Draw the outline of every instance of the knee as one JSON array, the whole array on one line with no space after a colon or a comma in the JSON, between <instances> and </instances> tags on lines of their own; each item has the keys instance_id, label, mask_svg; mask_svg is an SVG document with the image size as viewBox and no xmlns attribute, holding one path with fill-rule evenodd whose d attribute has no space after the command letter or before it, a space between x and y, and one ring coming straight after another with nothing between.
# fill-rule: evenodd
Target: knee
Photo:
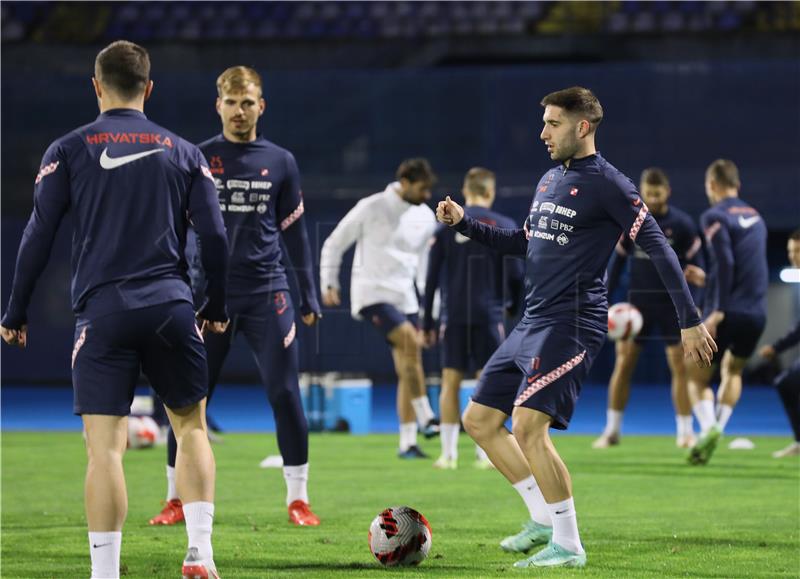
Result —
<instances>
[{"instance_id":1,"label":"knee","mask_svg":"<svg viewBox=\"0 0 800 579\"><path fill-rule=\"evenodd\" d=\"M469 406L462 415L462 423L465 430L472 439L477 441L486 439L491 429L485 421L481 420L475 411Z\"/></svg>"},{"instance_id":2,"label":"knee","mask_svg":"<svg viewBox=\"0 0 800 579\"><path fill-rule=\"evenodd\" d=\"M547 430L542 428L527 421L516 419L512 419L512 433L521 447L526 448L544 448L547 443Z\"/></svg>"}]
</instances>

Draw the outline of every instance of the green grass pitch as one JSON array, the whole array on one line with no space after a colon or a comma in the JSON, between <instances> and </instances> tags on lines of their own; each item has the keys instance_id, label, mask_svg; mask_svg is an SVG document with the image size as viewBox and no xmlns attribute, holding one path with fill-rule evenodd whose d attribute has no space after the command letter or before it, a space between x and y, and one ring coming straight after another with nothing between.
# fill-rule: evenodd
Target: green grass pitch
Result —
<instances>
[{"instance_id":1,"label":"green grass pitch","mask_svg":"<svg viewBox=\"0 0 800 579\"><path fill-rule=\"evenodd\" d=\"M584 570L515 570L511 565L518 557L501 551L497 543L527 518L522 501L497 472L472 469L473 449L466 436L461 436L462 467L456 471L436 472L429 461L401 461L395 457L396 436L311 435L311 500L324 525L318 528L296 528L287 523L284 502L284 485L280 469L258 469L259 460L276 450L274 435L232 434L215 447L218 469L216 522L214 532L215 559L223 578L295 577L509 577L535 574L553 577L798 577L800 573L800 462L796 459L773 460L768 453L786 443L785 439L755 438L756 450L748 452L720 449L708 467L688 467L669 437L626 437L620 447L604 451L591 450L588 436L561 436L555 441L572 472L582 537L589 556ZM2 578L88 577L90 573L82 491L85 460L82 439L78 433L5 433L2 438ZM151 528L146 521L159 510L165 489L163 448L128 452L125 461L129 494L129 512L123 535L122 566L124 577L177 577L185 547L184 527ZM431 555L419 568L382 569L369 552L366 535L372 518L385 506L409 504L429 518L433 532ZM426 450L436 456L439 442L425 442Z\"/></svg>"}]
</instances>

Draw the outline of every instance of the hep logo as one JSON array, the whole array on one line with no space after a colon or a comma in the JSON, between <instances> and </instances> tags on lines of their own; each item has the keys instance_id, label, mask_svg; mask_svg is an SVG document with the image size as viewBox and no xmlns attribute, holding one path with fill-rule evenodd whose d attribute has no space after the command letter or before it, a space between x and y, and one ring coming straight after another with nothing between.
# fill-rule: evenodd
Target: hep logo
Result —
<instances>
[{"instance_id":1,"label":"hep logo","mask_svg":"<svg viewBox=\"0 0 800 579\"><path fill-rule=\"evenodd\" d=\"M274 295L274 302L276 310L278 315L282 315L288 308L288 303L284 292L280 292Z\"/></svg>"}]
</instances>

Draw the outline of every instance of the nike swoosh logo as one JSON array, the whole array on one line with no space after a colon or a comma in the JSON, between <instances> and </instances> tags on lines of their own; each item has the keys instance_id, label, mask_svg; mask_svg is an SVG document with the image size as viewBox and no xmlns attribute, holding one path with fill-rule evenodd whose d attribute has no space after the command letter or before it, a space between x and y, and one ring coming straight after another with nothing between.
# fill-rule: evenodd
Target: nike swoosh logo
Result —
<instances>
[{"instance_id":1,"label":"nike swoosh logo","mask_svg":"<svg viewBox=\"0 0 800 579\"><path fill-rule=\"evenodd\" d=\"M743 216L739 216L738 220L739 224L742 228L748 229L760 220L760 215L756 215L746 218Z\"/></svg>"},{"instance_id":2,"label":"nike swoosh logo","mask_svg":"<svg viewBox=\"0 0 800 579\"><path fill-rule=\"evenodd\" d=\"M555 511L555 514L558 515L566 513L568 510L569 509L565 509L561 511Z\"/></svg>"},{"instance_id":3,"label":"nike swoosh logo","mask_svg":"<svg viewBox=\"0 0 800 579\"><path fill-rule=\"evenodd\" d=\"M99 544L93 544L92 547L95 548L100 548L106 546L108 546L112 544L111 542L103 544L97 545Z\"/></svg>"},{"instance_id":4,"label":"nike swoosh logo","mask_svg":"<svg viewBox=\"0 0 800 579\"><path fill-rule=\"evenodd\" d=\"M533 376L527 378L527 382L528 384L532 384L537 378L541 376L541 373L538 373Z\"/></svg>"},{"instance_id":5,"label":"nike swoosh logo","mask_svg":"<svg viewBox=\"0 0 800 579\"><path fill-rule=\"evenodd\" d=\"M161 148L141 152L115 158L109 157L107 148L103 150L99 160L100 166L104 169L109 170L114 169L134 161L150 155L165 151Z\"/></svg>"}]
</instances>

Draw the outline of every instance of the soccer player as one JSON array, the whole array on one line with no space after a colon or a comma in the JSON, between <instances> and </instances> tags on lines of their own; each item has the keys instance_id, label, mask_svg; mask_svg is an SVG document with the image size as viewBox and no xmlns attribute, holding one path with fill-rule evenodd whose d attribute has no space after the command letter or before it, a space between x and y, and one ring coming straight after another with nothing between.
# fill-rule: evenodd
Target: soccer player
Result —
<instances>
[{"instance_id":1,"label":"soccer player","mask_svg":"<svg viewBox=\"0 0 800 579\"><path fill-rule=\"evenodd\" d=\"M469 371L479 371L506 336L503 321L505 306L515 304L522 275L520 259L508 259L507 284L504 279L504 259L502 255L455 232L451 228L440 225L436 232L429 256L423 308L424 312L423 324L425 347L432 347L441 334L442 350L442 388L440 396L441 420L441 455L433 466L440 469L456 469L458 457L458 437L460 430L459 390L464 374ZM490 210L495 198L495 174L487 169L476 167L469 170L465 177L462 190L464 196L466 214L480 222L504 228L516 227L512 219ZM435 291L441 285L443 304L439 331L434 328L433 307ZM491 466L479 446L476 466L483 468Z\"/></svg>"},{"instance_id":2,"label":"soccer player","mask_svg":"<svg viewBox=\"0 0 800 579\"><path fill-rule=\"evenodd\" d=\"M609 267L608 294L613 294L626 262L630 264L630 279L628 291L628 301L640 310L645 324L636 339L616 342L616 362L609 384L607 420L603 433L593 444L593 448L605 448L619 444L623 414L629 398L631 379L644 343L648 340L661 339L665 344L665 352L672 379L672 399L675 410L677 431L676 446L687 449L695 443L692 422L692 410L687 388L687 380L680 337L680 330L671 301L649 256L626 237L618 242ZM690 216L668 203L671 191L667 176L661 169L653 167L644 170L640 179L640 194L677 256L689 284L703 285L704 281L701 240Z\"/></svg>"},{"instance_id":3,"label":"soccer player","mask_svg":"<svg viewBox=\"0 0 800 579\"><path fill-rule=\"evenodd\" d=\"M184 502L189 549L182 568L183 577L217 577L211 542L214 507L215 465L205 422L207 371L201 331L222 332L226 328L225 289L227 242L211 173L199 149L144 116L143 104L153 91L148 53L141 46L118 40L97 54L93 82L101 113L97 119L50 144L35 180L34 208L20 245L10 300L1 327L4 341L24 347L27 339L26 311L36 282L46 264L58 225L67 211L73 212L72 305L77 318L72 363L75 413L82 416L88 457L85 497L93 578L118 578L122 528L128 510L122 459L127 443L127 418L140 370L144 373L165 404L178 441L176 484ZM203 329L196 327L184 249L189 219L203 244L203 264L208 275L207 300L196 316Z\"/></svg>"},{"instance_id":4,"label":"soccer player","mask_svg":"<svg viewBox=\"0 0 800 579\"><path fill-rule=\"evenodd\" d=\"M312 270L311 252L304 217L304 207L297 164L290 152L267 140L257 132L257 124L266 107L260 75L251 68L235 65L218 76L216 109L222 122L222 134L198 145L211 165L230 246L230 270L228 280L228 309L232 324L224 334L207 338L209 399L213 394L220 372L235 336L240 333L244 335L253 354L275 416L278 445L284 460L283 471L287 489L286 501L290 522L297 525L319 526L320 521L310 508L307 488L308 472L308 427L302 407L298 379L299 352L296 337L295 313L281 247L283 241L298 281L301 319L310 327L321 317ZM175 439L170 436L168 444L167 501L161 513L151 520L151 524L174 524L182 520L181 497L174 485ZM201 241L200 254L205 250Z\"/></svg>"},{"instance_id":5,"label":"soccer player","mask_svg":"<svg viewBox=\"0 0 800 579\"><path fill-rule=\"evenodd\" d=\"M688 366L689 390L695 414L700 424L702 434L691 448L687 458L691 465L705 464L709 461L741 395L743 370L747 361L755 349L766 324L766 296L768 284L767 244L767 228L762 218L756 210L739 198L740 182L738 168L731 160L719 159L711 163L705 174L705 189L711 207L701 215L701 226L704 232L709 259L709 272L704 303L705 324L720 349L713 362L720 364L721 378L715 407L714 394L710 387L712 369Z\"/></svg>"},{"instance_id":6,"label":"soccer player","mask_svg":"<svg viewBox=\"0 0 800 579\"><path fill-rule=\"evenodd\" d=\"M783 458L789 456L800 455L800 359L796 359L791 366L776 377L775 384L794 433L794 442L786 447L773 453L773 458ZM770 360L787 349L800 343L800 321L790 332L772 344L763 346L759 352L761 357ZM790 235L787 246L789 260L792 267L800 269L800 228Z\"/></svg>"},{"instance_id":7,"label":"soccer player","mask_svg":"<svg viewBox=\"0 0 800 579\"><path fill-rule=\"evenodd\" d=\"M544 127L540 136L557 165L540 179L523 229L502 229L487 225L465 215L463 209L449 197L437 205L437 218L466 236L508 254L526 255L526 314L485 366L477 389L462 418L467 431L524 499L531 517L519 534L504 539L500 546L507 551L525 552L542 543L548 546L528 558L515 563L515 567L548 566L584 567L587 558L579 537L570 476L549 435L549 428L567 429L582 382L603 343L607 327L607 304L603 276L611 254L621 234L638 243L650 256L672 298L678 315L685 352L699 365L710 365L715 344L701 323L676 255L631 181L595 151L595 133L604 113L597 97L587 88L573 87L549 94L542 99ZM512 416L513 435L503 424Z\"/></svg>"},{"instance_id":8,"label":"soccer player","mask_svg":"<svg viewBox=\"0 0 800 579\"><path fill-rule=\"evenodd\" d=\"M369 321L390 345L398 378L397 409L400 422L400 441L398 457L410 459L428 457L417 445L418 426L426 437L436 436L439 427L426 394L421 355L421 341L417 329L419 306L417 287L421 290L425 280L425 262L431 237L435 229L435 216L425 203L430 197L436 178L428 161L420 157L403 161L396 172L397 181L390 183L385 190L362 199L345 216L326 240L321 251L320 272L323 305L330 307L341 305L339 273L343 254L355 243L356 247L351 279L351 313L355 319Z\"/></svg>"}]
</instances>

